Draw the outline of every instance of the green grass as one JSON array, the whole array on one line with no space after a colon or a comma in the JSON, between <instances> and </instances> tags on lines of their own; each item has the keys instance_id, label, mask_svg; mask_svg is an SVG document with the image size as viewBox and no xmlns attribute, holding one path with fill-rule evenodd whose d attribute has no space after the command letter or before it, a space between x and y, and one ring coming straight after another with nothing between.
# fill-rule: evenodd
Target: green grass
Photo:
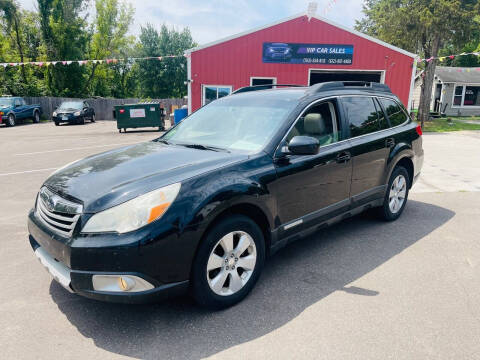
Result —
<instances>
[{"instance_id":1,"label":"green grass","mask_svg":"<svg viewBox=\"0 0 480 360\"><path fill-rule=\"evenodd\" d=\"M423 132L447 132L451 131L472 130L480 130L480 122L477 124L467 123L463 121L468 120L479 120L480 118L470 117L448 117L444 118L435 118L430 121L425 122ZM452 121L450 124L446 119L451 119Z\"/></svg>"}]
</instances>

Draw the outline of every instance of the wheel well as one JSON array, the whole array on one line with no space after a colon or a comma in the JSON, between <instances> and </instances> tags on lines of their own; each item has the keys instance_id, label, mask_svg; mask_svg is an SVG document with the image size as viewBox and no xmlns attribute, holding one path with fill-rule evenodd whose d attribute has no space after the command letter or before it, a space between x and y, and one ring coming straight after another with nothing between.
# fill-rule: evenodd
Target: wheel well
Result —
<instances>
[{"instance_id":1,"label":"wheel well","mask_svg":"<svg viewBox=\"0 0 480 360\"><path fill-rule=\"evenodd\" d=\"M207 234L210 229L223 219L228 216L235 215L242 215L247 217L254 221L258 225L262 232L264 237L265 243L266 254L270 253L269 252L271 241L271 234L268 219L264 212L260 208L255 205L245 203L241 204L237 204L223 211L219 214L212 220L203 234L202 238Z\"/></svg>"},{"instance_id":2,"label":"wheel well","mask_svg":"<svg viewBox=\"0 0 480 360\"><path fill-rule=\"evenodd\" d=\"M396 165L396 166L400 166L404 167L407 171L409 176L409 188L411 188L413 181L414 170L413 163L411 159L407 157L403 157Z\"/></svg>"}]
</instances>

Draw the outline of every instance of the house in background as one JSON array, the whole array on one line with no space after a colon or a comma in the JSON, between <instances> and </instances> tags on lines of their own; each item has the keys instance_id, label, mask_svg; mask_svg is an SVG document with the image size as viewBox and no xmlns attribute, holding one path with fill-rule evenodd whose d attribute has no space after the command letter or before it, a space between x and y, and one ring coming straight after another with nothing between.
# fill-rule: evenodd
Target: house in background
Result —
<instances>
[{"instance_id":1,"label":"house in background","mask_svg":"<svg viewBox=\"0 0 480 360\"><path fill-rule=\"evenodd\" d=\"M475 68L445 67L437 66L435 74L432 92L431 111L444 113L448 116L480 116L480 72ZM412 97L412 108L416 109L419 105L422 79L422 71L416 75L414 89Z\"/></svg>"}]
</instances>

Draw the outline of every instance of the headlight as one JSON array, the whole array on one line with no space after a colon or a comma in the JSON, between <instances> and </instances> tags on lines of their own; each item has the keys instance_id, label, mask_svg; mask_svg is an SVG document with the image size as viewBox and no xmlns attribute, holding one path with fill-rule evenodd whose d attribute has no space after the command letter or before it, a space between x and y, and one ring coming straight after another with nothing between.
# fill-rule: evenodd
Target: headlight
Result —
<instances>
[{"instance_id":1,"label":"headlight","mask_svg":"<svg viewBox=\"0 0 480 360\"><path fill-rule=\"evenodd\" d=\"M176 183L145 194L121 204L93 215L87 222L81 232L88 233L111 232L124 233L138 229L160 218L168 209L175 199L181 187L181 183Z\"/></svg>"},{"instance_id":2,"label":"headlight","mask_svg":"<svg viewBox=\"0 0 480 360\"><path fill-rule=\"evenodd\" d=\"M55 110L53 113L53 117L56 117L57 116L57 112Z\"/></svg>"},{"instance_id":3,"label":"headlight","mask_svg":"<svg viewBox=\"0 0 480 360\"><path fill-rule=\"evenodd\" d=\"M78 111L74 113L74 116L80 116L81 112L79 111Z\"/></svg>"}]
</instances>

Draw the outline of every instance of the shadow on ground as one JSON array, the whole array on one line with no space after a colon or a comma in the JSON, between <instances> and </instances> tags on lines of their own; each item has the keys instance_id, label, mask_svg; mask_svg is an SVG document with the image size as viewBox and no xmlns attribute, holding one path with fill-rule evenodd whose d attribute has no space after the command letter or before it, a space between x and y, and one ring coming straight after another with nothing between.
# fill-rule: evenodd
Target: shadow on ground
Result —
<instances>
[{"instance_id":1,"label":"shadow on ground","mask_svg":"<svg viewBox=\"0 0 480 360\"><path fill-rule=\"evenodd\" d=\"M269 333L295 318L304 310L335 291L343 291L355 296L377 296L383 289L363 289L349 284L381 265L445 223L454 216L454 212L434 205L410 200L401 219L391 223L380 222L369 214L361 215L329 228L288 246L272 257L265 267L263 275L249 297L235 307L223 311L213 312L198 308L188 297L172 300L163 304L130 306L96 302L68 293L53 281L50 288L51 296L61 310L82 335L93 340L96 346L113 353L140 358L199 358L208 356L242 343L255 339Z\"/></svg>"}]
</instances>

